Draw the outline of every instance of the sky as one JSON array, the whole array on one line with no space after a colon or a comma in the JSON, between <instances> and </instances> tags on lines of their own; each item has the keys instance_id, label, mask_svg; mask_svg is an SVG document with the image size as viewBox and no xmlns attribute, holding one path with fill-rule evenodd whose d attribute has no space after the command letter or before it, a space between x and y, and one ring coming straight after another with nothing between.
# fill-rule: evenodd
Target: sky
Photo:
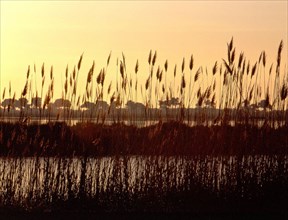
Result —
<instances>
[{"instance_id":1,"label":"sky","mask_svg":"<svg viewBox=\"0 0 288 220\"><path fill-rule=\"evenodd\" d=\"M19 97L24 87L27 69L29 64L32 71L35 64L38 79L35 87L40 88L41 66L45 62L45 71L49 74L51 65L53 65L55 81L54 97L61 97L66 66L68 65L70 74L83 52L83 60L78 82L80 91L84 91L88 72L90 67L95 59L95 75L105 66L108 55L112 50L112 54L105 82L106 88L112 80L112 89L115 89L116 60L122 57L122 51L125 55L127 64L127 72L133 73L136 61L139 60L139 83L145 85L149 70L148 61L149 50L157 51L157 59L156 66L160 65L162 69L167 58L170 72L167 80L173 80L173 71L175 63L180 68L183 58L188 62L193 53L195 70L201 65L211 69L216 61L221 62L227 55L227 44L233 37L237 55L242 51L252 63L258 60L260 53L265 50L267 57L267 63L276 63L277 52L280 41L283 40L284 46L282 63L287 64L287 35L288 5L287 1L215 1L94 1L15 1L1 0L1 64L1 85L0 89L1 97L4 87L8 88L11 81L12 91L16 91L16 97Z\"/></svg>"}]
</instances>

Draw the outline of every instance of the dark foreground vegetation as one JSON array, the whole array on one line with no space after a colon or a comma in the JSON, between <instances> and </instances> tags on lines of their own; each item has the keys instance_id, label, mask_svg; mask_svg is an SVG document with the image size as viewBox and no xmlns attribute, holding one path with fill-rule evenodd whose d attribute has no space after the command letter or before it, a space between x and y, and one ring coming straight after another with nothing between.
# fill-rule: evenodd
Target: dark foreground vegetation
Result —
<instances>
[{"instance_id":1,"label":"dark foreground vegetation","mask_svg":"<svg viewBox=\"0 0 288 220\"><path fill-rule=\"evenodd\" d=\"M253 217L253 214L260 214L265 215L270 214L288 216L287 207L288 198L287 195L287 182L271 182L264 185L262 189L257 191L259 194L252 198L243 198L235 192L227 196L219 196L209 191L209 189L203 189L196 186L194 189L181 191L173 190L167 192L163 194L159 194L158 190L152 189L147 194L143 195L130 194L126 192L112 192L110 191L102 193L93 198L71 198L68 200L54 199L53 203L45 204L42 197L38 202L37 207L28 210L16 204L5 205L0 208L0 213L19 212L29 212L30 214L45 213L72 213L76 214L86 213L93 216L109 215L115 213L124 213L132 215L135 213L152 214L156 215L160 213L173 214L198 214L202 216L204 214L233 214L237 217L247 214ZM251 188L257 189L258 186L251 185Z\"/></svg>"},{"instance_id":2,"label":"dark foreground vegetation","mask_svg":"<svg viewBox=\"0 0 288 220\"><path fill-rule=\"evenodd\" d=\"M88 123L82 124L80 123L72 127L60 122L38 125L33 125L2 123L0 125L0 156L86 156L137 155L168 155L172 156L183 155L248 155L263 154L272 155L288 153L288 127L284 126L276 128L272 128L269 126L258 127L244 124L231 125L199 126L190 127L180 122L173 121L165 123L158 122L158 124L140 128L133 126L128 126L123 124L103 125Z\"/></svg>"},{"instance_id":3,"label":"dark foreground vegetation","mask_svg":"<svg viewBox=\"0 0 288 220\"><path fill-rule=\"evenodd\" d=\"M288 156L261 156L220 156L166 157L162 156L146 157L113 157L89 158L85 157L75 158L40 157L28 158L4 158L0 159L1 180L0 211L4 212L17 211L36 213L61 213L65 212L82 213L90 213L94 215L117 213L128 213L132 214L136 212L149 213L192 213L197 214L214 213L239 214L243 213L254 214L262 213L287 215L288 193L287 187L288 181Z\"/></svg>"}]
</instances>

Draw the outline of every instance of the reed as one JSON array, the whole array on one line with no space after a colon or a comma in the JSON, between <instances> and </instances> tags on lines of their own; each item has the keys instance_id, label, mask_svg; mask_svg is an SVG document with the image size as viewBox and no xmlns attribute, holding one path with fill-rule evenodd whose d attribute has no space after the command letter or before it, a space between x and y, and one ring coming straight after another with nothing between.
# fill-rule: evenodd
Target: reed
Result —
<instances>
[{"instance_id":1,"label":"reed","mask_svg":"<svg viewBox=\"0 0 288 220\"><path fill-rule=\"evenodd\" d=\"M5 210L8 206L11 211L47 212L62 212L71 211L76 214L81 211L101 213L112 212L163 212L168 213L175 212L196 213L211 212L232 213L250 212L254 213L273 212L286 212L287 196L286 186L287 182L287 157L252 156L236 157L217 157L205 156L183 157L117 157L96 158L87 157L75 158L48 158L44 157L28 158L0 158L1 181L0 209Z\"/></svg>"},{"instance_id":2,"label":"reed","mask_svg":"<svg viewBox=\"0 0 288 220\"><path fill-rule=\"evenodd\" d=\"M188 69L185 64L185 56L177 74L177 64L168 66L168 59L164 64L164 68L157 64L158 53L151 50L148 56L148 73L137 61L134 70L135 75L128 71L126 57L117 58L116 69L110 68L111 51L108 56L106 65L95 75L95 60L88 71L85 90L82 95L77 88L83 57L82 53L77 64L72 69L67 65L65 72L61 99L54 100L54 89L55 83L53 65L48 76L43 63L39 77L34 64L34 75L27 66L26 80L18 101L9 82L8 93L4 87L1 98L0 123L0 212L10 210L39 212L50 211L90 211L98 213L117 212L191 212L195 213L210 212L259 212L265 211L287 213L288 119L288 74L286 69L282 72L281 66L282 40L279 46L275 68L271 63L268 73L265 50L261 53L257 62L249 61L242 51L238 56L233 37L227 45L227 58L215 62L211 69L202 66L194 67L194 58L191 54ZM107 82L107 74L115 74L115 82ZM40 91L37 90L37 77L41 79ZM139 74L147 80L141 83ZM143 102L137 95L140 89ZM44 91L45 82L49 88Z\"/></svg>"},{"instance_id":3,"label":"reed","mask_svg":"<svg viewBox=\"0 0 288 220\"><path fill-rule=\"evenodd\" d=\"M143 77L144 67L140 69L138 59L134 68L135 78L127 69L127 61L123 52L121 59L117 58L115 77L117 82L107 82L107 76L111 71L109 67L111 56L110 52L105 67L101 68L98 74L94 74L95 64L94 60L88 71L85 90L83 94L79 94L77 89L83 54L79 58L77 65L69 71L68 65L65 72L62 95L61 99L54 102L54 88L55 84L53 66L51 66L50 74L47 78L48 90L44 92L44 85L46 81L45 66L43 62L40 74L41 82L40 93L37 89L37 75L36 68L34 64L34 76L30 74L30 66L28 66L24 87L18 101L15 92L12 97L11 83L8 89L8 98L5 99L6 88L2 93L2 101L0 111L1 121L7 121L21 122L14 127L20 126L27 133L30 128L41 130L41 123L48 122L52 127L60 125L73 133L77 133L74 120L85 124L96 123L96 128L115 123L131 125L141 127L156 124L159 128L164 121L171 127L182 123L189 126L203 126L207 129L217 130L219 125L223 130L231 125L245 134L251 128L264 133L268 126L274 130L287 128L288 121L287 110L288 105L287 90L288 86L287 82L288 77L287 70L281 71L281 55L283 48L283 41L279 46L275 68L270 64L269 73L265 71L267 64L265 51L261 52L257 62L248 61L243 51L238 55L233 38L227 45L227 58L216 62L210 71L200 65L193 74L194 58L191 54L188 70L185 65L185 56L183 59L179 73L177 75L177 64L172 68L168 68L168 59L164 64L164 70L157 62L157 51L149 53L148 59L149 71L145 82L141 83L138 78L139 73ZM1 123L1 130L2 136L9 135L5 129L6 123ZM142 104L137 96L139 86L142 97ZM7 146L14 142L9 139L4 141ZM73 127L68 128L60 123L63 122ZM39 124L35 127L30 125L34 123ZM26 146L27 142L23 140L22 144ZM35 88L31 86L35 80ZM146 129L153 130L153 126ZM286 146L286 142L282 142L283 146ZM62 104L57 106L57 101ZM189 70L189 76L185 73ZM170 78L172 82L166 82ZM129 130L126 135L130 135ZM31 98L31 102L27 101Z\"/></svg>"}]
</instances>

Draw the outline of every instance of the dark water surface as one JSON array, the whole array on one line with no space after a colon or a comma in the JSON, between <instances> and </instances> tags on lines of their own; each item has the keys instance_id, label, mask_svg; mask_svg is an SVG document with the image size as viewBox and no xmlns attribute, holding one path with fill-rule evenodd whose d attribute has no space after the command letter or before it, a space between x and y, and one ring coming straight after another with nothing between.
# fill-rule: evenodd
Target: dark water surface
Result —
<instances>
[{"instance_id":1,"label":"dark water surface","mask_svg":"<svg viewBox=\"0 0 288 220\"><path fill-rule=\"evenodd\" d=\"M170 157L156 156L146 157L138 156L116 157L84 158L59 158L55 157L47 158L42 157L22 158L0 158L0 203L2 207L8 204L31 209L37 206L44 206L55 201L68 201L77 198L101 199L101 195L124 195L134 199L150 196L159 198L172 192L178 194L189 192L204 191L220 198L242 198L251 199L260 197L267 192L267 186L272 189L283 186L288 183L288 156L271 156L258 155L254 156L218 156ZM287 199L288 192L283 199ZM102 200L107 200L107 196Z\"/></svg>"}]
</instances>

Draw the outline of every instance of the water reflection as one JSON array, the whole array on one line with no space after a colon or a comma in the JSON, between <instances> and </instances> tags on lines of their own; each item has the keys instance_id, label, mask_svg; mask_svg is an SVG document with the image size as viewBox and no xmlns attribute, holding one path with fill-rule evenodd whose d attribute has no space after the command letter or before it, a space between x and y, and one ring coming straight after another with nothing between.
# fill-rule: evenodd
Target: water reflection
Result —
<instances>
[{"instance_id":1,"label":"water reflection","mask_svg":"<svg viewBox=\"0 0 288 220\"><path fill-rule=\"evenodd\" d=\"M43 124L59 122L65 122L68 126L73 126L79 123L90 123L110 125L117 123L121 123L129 126L132 125L138 127L145 127L157 124L159 123L159 118L152 120L145 120L147 119L140 120L136 119L126 120L123 119L119 120L106 119L103 121L96 118L75 118L67 120L53 118L49 119L45 118L40 120L40 119L36 117L32 117L25 123L32 124ZM274 128L278 128L286 125L288 123L284 120L279 120L271 121L263 119L252 119L248 121L237 121L237 125L241 124L246 125L247 122L250 125L256 126L260 128L264 126L269 126ZM208 126L212 126L221 125L222 121L218 121L205 119L204 121L198 120L197 121L193 120L183 120L180 122L192 127L199 125ZM0 122L16 123L19 122L19 117L0 117ZM234 127L236 124L236 120L229 120L226 124ZM168 122L172 120L179 120L177 119L171 119L167 120L166 118L162 118L160 122Z\"/></svg>"},{"instance_id":2,"label":"water reflection","mask_svg":"<svg viewBox=\"0 0 288 220\"><path fill-rule=\"evenodd\" d=\"M238 192L240 197L253 193L252 186L261 188L263 183L271 181L279 177L288 175L288 156L259 156L245 156L241 157L231 156L211 157L213 156L177 157L145 157L139 156L121 157L81 158L0 158L0 198L1 204L5 203L8 197L17 203L22 204L39 200L39 198L43 199L49 202L56 198L65 200L71 197L77 197L84 193L90 197L96 197L99 193L112 192L124 192L141 195L153 190L157 193L164 193L172 190L181 191L194 190L198 188L209 189L209 191L220 194L232 192Z\"/></svg>"}]
</instances>

